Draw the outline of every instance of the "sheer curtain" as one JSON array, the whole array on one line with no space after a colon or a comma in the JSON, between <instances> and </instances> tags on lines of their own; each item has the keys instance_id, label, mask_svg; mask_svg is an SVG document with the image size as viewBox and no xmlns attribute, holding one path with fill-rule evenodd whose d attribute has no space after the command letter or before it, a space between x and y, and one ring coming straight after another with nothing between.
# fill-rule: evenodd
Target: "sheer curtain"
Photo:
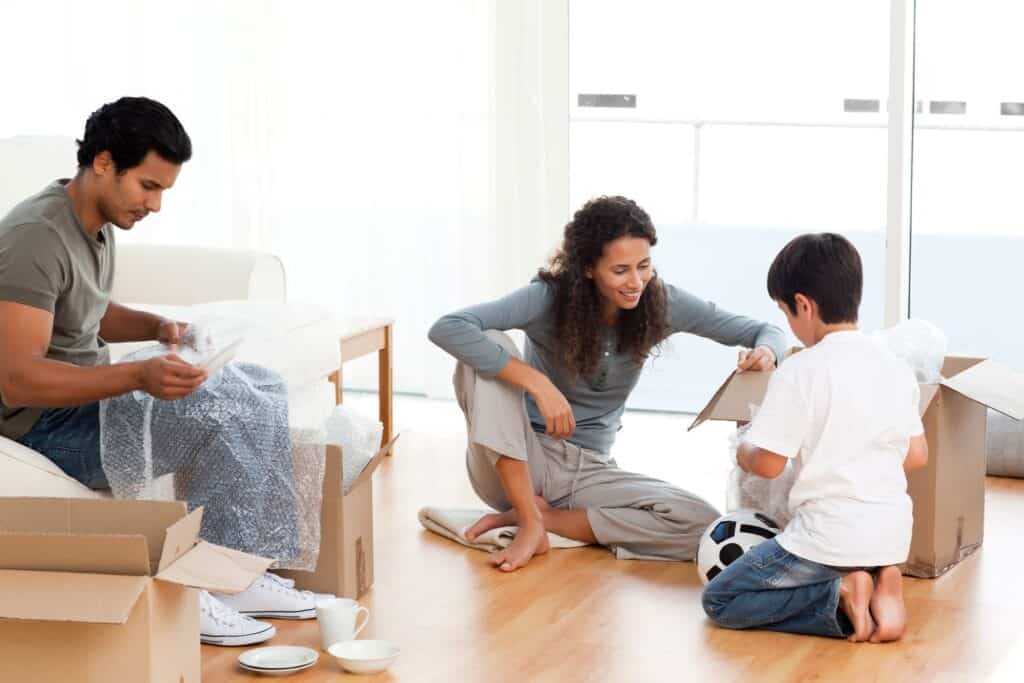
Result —
<instances>
[{"instance_id":1,"label":"sheer curtain","mask_svg":"<svg viewBox=\"0 0 1024 683\"><path fill-rule=\"evenodd\" d=\"M0 16L6 34L0 45L5 70L6 106L0 109L0 137L24 134L80 136L86 115L101 104L124 94L149 95L169 105L189 130L196 151L157 216L148 217L125 241L251 248L276 252L287 264L290 298L323 304L344 315L396 318L395 382L397 390L449 396L450 360L426 342L426 329L437 316L456 307L500 295L524 283L555 246L568 213L568 0L385 0L377 2L185 1L170 5L151 0L68 2L4 4ZM355 386L373 386L371 369L358 367L346 377Z\"/></svg>"}]
</instances>

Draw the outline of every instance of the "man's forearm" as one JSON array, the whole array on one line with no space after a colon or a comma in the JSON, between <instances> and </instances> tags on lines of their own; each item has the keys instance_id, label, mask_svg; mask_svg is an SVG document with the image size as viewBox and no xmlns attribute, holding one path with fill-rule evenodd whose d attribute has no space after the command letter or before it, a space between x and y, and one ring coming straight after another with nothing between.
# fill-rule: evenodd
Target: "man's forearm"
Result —
<instances>
[{"instance_id":1,"label":"man's forearm","mask_svg":"<svg viewBox=\"0 0 1024 683\"><path fill-rule=\"evenodd\" d=\"M2 395L3 403L9 407L37 407L54 408L84 405L142 388L141 363L126 363L88 367L81 367L71 364L42 358L32 360L18 370L12 372L8 384L9 390Z\"/></svg>"},{"instance_id":2,"label":"man's forearm","mask_svg":"<svg viewBox=\"0 0 1024 683\"><path fill-rule=\"evenodd\" d=\"M100 336L106 341L111 343L156 340L160 325L163 320L160 316L150 313L129 308L111 301L108 305L100 325Z\"/></svg>"}]
</instances>

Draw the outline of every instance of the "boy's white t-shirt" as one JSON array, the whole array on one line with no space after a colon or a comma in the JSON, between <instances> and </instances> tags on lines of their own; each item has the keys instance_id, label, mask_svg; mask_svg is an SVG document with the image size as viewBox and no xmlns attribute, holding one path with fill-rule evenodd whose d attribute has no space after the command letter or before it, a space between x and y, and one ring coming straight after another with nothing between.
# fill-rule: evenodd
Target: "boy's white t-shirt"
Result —
<instances>
[{"instance_id":1,"label":"boy's white t-shirt","mask_svg":"<svg viewBox=\"0 0 1024 683\"><path fill-rule=\"evenodd\" d=\"M888 566L905 562L909 553L913 516L903 465L911 438L924 432L919 412L919 386L909 366L859 331L832 332L813 346L790 357L773 374L764 399L745 438L750 444L793 459L797 475L789 497L789 509L793 519L776 539L786 551L816 563L844 567Z\"/></svg>"}]
</instances>

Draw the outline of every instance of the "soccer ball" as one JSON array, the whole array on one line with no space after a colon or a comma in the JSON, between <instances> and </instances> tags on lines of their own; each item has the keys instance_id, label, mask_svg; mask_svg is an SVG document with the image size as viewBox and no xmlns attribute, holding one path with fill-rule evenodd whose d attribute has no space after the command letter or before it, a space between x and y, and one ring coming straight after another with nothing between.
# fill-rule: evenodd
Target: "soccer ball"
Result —
<instances>
[{"instance_id":1,"label":"soccer ball","mask_svg":"<svg viewBox=\"0 0 1024 683\"><path fill-rule=\"evenodd\" d=\"M703 535L699 545L697 560L698 572L702 583L706 584L751 548L763 541L775 537L780 530L778 524L764 514L751 510L738 510L720 517L710 525Z\"/></svg>"}]
</instances>

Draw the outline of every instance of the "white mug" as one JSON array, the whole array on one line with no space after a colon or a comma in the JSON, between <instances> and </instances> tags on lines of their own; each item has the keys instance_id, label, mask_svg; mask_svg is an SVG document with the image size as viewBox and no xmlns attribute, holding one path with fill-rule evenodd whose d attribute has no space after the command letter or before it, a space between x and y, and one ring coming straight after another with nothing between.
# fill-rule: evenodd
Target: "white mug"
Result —
<instances>
[{"instance_id":1,"label":"white mug","mask_svg":"<svg viewBox=\"0 0 1024 683\"><path fill-rule=\"evenodd\" d=\"M365 627L369 619L369 610L354 600L343 598L334 598L321 601L316 604L316 613L321 633L322 647L325 652L334 643L345 641L354 640ZM365 617L357 629L356 624L360 612L364 613Z\"/></svg>"}]
</instances>

